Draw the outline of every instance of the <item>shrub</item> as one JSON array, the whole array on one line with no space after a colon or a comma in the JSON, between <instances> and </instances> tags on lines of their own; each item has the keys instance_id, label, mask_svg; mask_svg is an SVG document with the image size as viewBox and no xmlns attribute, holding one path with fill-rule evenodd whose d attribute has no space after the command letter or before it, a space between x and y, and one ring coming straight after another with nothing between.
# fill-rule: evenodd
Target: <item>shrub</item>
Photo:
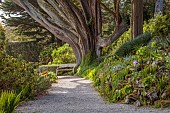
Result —
<instances>
[{"instance_id":1,"label":"shrub","mask_svg":"<svg viewBox=\"0 0 170 113\"><path fill-rule=\"evenodd\" d=\"M57 73L52 72L48 72L47 77L49 78L50 82L54 83L54 81L55 83L58 78L56 74Z\"/></svg>"},{"instance_id":2,"label":"shrub","mask_svg":"<svg viewBox=\"0 0 170 113\"><path fill-rule=\"evenodd\" d=\"M44 71L39 73L39 76L34 76L35 83L34 84L34 88L33 86L35 93L36 94L41 94L42 93L51 86L52 83L56 82L56 81L58 78L54 72L50 72L47 70Z\"/></svg>"},{"instance_id":3,"label":"shrub","mask_svg":"<svg viewBox=\"0 0 170 113\"><path fill-rule=\"evenodd\" d=\"M115 53L116 56L123 57L127 55L134 54L136 50L140 48L142 46L146 45L151 39L151 34L149 33L145 33L141 35L140 35L132 40L128 42L127 42L120 47Z\"/></svg>"},{"instance_id":4,"label":"shrub","mask_svg":"<svg viewBox=\"0 0 170 113\"><path fill-rule=\"evenodd\" d=\"M48 71L56 73L56 70L58 66L57 64L54 64L50 65L42 65L38 67L38 72L42 72L46 70L48 70Z\"/></svg>"},{"instance_id":5,"label":"shrub","mask_svg":"<svg viewBox=\"0 0 170 113\"><path fill-rule=\"evenodd\" d=\"M19 97L20 95L20 101L24 101L24 100L32 98L34 94L33 89L34 91L33 86L32 84L27 84L25 87L24 85L21 91L18 95Z\"/></svg>"},{"instance_id":6,"label":"shrub","mask_svg":"<svg viewBox=\"0 0 170 113\"><path fill-rule=\"evenodd\" d=\"M39 56L41 48L39 44L35 41L27 41L23 42L8 42L6 46L6 53L9 55L14 57L15 58L23 57L21 58L25 60L28 62L38 62L39 60Z\"/></svg>"},{"instance_id":7,"label":"shrub","mask_svg":"<svg viewBox=\"0 0 170 113\"><path fill-rule=\"evenodd\" d=\"M48 46L43 48L43 49L40 53L39 58L39 62L44 65L49 64L47 63L52 62L53 59L51 55L53 50L57 48L57 47L56 43L53 43Z\"/></svg>"},{"instance_id":8,"label":"shrub","mask_svg":"<svg viewBox=\"0 0 170 113\"><path fill-rule=\"evenodd\" d=\"M72 48L71 50L71 46L70 48L68 44L64 44L64 45L60 47L57 49L55 49L53 50L51 55L52 55L53 60L53 64L60 64L71 63L75 63L75 59L76 61Z\"/></svg>"},{"instance_id":9,"label":"shrub","mask_svg":"<svg viewBox=\"0 0 170 113\"><path fill-rule=\"evenodd\" d=\"M22 87L26 85L28 82L32 83L33 81L33 76L35 73L31 63L27 63L21 59L16 59L8 55L3 51L1 51L0 54L0 70L1 68L0 75L1 75L0 78L0 88L6 90L11 90L11 89L20 91Z\"/></svg>"},{"instance_id":10,"label":"shrub","mask_svg":"<svg viewBox=\"0 0 170 113\"><path fill-rule=\"evenodd\" d=\"M159 15L155 18L157 19L150 19L148 23L146 21L144 24L144 31L151 32L153 36L159 36L163 38L165 38L168 34L169 32L170 34L170 12L168 13L166 14L168 15Z\"/></svg>"},{"instance_id":11,"label":"shrub","mask_svg":"<svg viewBox=\"0 0 170 113\"><path fill-rule=\"evenodd\" d=\"M0 94L2 90L13 90L18 94L23 90L21 95L26 95L20 98L23 100L26 98L30 98L33 96L34 96L50 87L52 82L50 82L49 78L45 78L44 76L39 76L35 69L35 68L34 64L26 62L20 58L17 59L10 56L5 53L4 48L4 43L0 43L2 48L1 47L0 56L0 77ZM29 84L31 85L28 85Z\"/></svg>"},{"instance_id":12,"label":"shrub","mask_svg":"<svg viewBox=\"0 0 170 113\"><path fill-rule=\"evenodd\" d=\"M55 74L51 72L46 75L48 76L42 76L37 73L35 69L36 65L25 61L20 58L20 57L17 59L7 55L4 49L5 44L4 41L0 41L0 85L0 95L1 93L0 102L0 113L13 113L15 109L15 108L20 101L23 101L27 99L31 99L31 98L40 94L40 93L44 93L45 90L50 87L52 82L54 82L57 78Z\"/></svg>"},{"instance_id":13,"label":"shrub","mask_svg":"<svg viewBox=\"0 0 170 113\"><path fill-rule=\"evenodd\" d=\"M49 79L44 76L38 76L40 77L36 76L35 78L35 82L36 82L34 85L35 96L36 95L43 93L45 93L43 92L51 86L51 83Z\"/></svg>"}]
</instances>

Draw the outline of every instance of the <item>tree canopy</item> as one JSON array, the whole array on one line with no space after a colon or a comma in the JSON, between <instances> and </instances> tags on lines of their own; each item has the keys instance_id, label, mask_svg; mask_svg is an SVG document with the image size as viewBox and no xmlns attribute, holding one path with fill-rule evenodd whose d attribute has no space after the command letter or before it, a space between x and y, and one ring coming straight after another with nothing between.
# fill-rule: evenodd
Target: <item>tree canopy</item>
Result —
<instances>
[{"instance_id":1,"label":"tree canopy","mask_svg":"<svg viewBox=\"0 0 170 113\"><path fill-rule=\"evenodd\" d=\"M4 22L5 26L9 26L13 28L18 34L25 35L37 40L37 41L41 40L44 40L44 42L54 42L55 38L56 39L54 35L46 29L40 24L33 19L31 17L28 13L26 13L24 9L20 7L11 0L6 0L0 5L0 9L3 11L4 15L1 15L2 20L3 18L3 24ZM33 2L33 0L32 0L32 4Z\"/></svg>"},{"instance_id":2,"label":"tree canopy","mask_svg":"<svg viewBox=\"0 0 170 113\"><path fill-rule=\"evenodd\" d=\"M115 27L112 30L113 34L106 38L102 38L102 18L103 16L101 12L101 7L108 9L106 5L101 2L103 1L97 0L87 0L89 1L81 0L47 0L37 0L37 2L33 4L30 0L11 0L13 1L25 10L32 18L38 22L47 29L58 38L67 43L72 47L75 54L77 60L77 64L80 64L84 59L85 55L90 54L91 54L90 57L98 55L99 57L100 55L100 48L106 46L110 44L118 38L127 30L128 26L123 20L121 16L119 11L120 7L119 8L120 1L118 0L113 0L113 2L112 2L114 6L113 10L110 10L111 14L114 18Z\"/></svg>"},{"instance_id":3,"label":"tree canopy","mask_svg":"<svg viewBox=\"0 0 170 113\"><path fill-rule=\"evenodd\" d=\"M142 12L144 12L140 9L144 7L142 2L140 3L128 0L98 0L39 0L35 1L29 0L11 0L24 9L35 21L39 23L54 35L54 36L67 43L71 46L73 50L77 60L77 64L83 63L87 54L90 54L88 59L93 59L100 57L101 49L104 47L109 45L116 40L128 29L129 25L127 24L129 19L123 17L127 17L121 13L122 11L125 15L125 11L129 11L130 10L125 10L127 1L135 5L131 8L134 13L138 14L138 10L141 13L138 15L134 15L134 17L139 16L139 18L134 18L131 23L137 27L131 28L137 31L134 37L142 33L142 26L143 20ZM109 28L109 35L105 35L105 28ZM148 3L149 0L143 2ZM153 4L154 0L151 0Z\"/></svg>"}]
</instances>

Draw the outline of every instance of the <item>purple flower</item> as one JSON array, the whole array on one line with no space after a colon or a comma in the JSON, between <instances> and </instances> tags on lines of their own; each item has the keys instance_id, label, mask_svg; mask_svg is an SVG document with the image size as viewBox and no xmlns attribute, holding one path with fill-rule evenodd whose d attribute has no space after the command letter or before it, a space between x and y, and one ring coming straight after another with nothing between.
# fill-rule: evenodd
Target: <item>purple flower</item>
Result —
<instances>
[{"instance_id":1,"label":"purple flower","mask_svg":"<svg viewBox=\"0 0 170 113\"><path fill-rule=\"evenodd\" d=\"M133 63L134 67L138 64L140 63L135 60Z\"/></svg>"}]
</instances>

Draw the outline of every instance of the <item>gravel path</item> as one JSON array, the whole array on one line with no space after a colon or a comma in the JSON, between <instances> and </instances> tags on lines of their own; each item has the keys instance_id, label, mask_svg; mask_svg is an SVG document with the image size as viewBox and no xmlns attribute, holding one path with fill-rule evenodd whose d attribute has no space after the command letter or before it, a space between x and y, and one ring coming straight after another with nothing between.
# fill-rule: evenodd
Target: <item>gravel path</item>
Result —
<instances>
[{"instance_id":1,"label":"gravel path","mask_svg":"<svg viewBox=\"0 0 170 113\"><path fill-rule=\"evenodd\" d=\"M59 78L58 83L53 84L52 88L48 90L49 94L45 96L43 96L36 100L27 102L23 105L17 108L17 113L170 113L170 109L161 109L143 108L139 108L134 106L123 104L106 104L95 90L90 86L91 82L88 80L74 76L59 76Z\"/></svg>"}]
</instances>

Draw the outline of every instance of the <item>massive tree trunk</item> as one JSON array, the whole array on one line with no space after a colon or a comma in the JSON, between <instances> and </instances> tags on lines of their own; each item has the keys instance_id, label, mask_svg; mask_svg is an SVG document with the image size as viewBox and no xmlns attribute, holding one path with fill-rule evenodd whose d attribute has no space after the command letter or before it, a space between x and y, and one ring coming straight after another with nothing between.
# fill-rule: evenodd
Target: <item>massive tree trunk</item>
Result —
<instances>
[{"instance_id":1,"label":"massive tree trunk","mask_svg":"<svg viewBox=\"0 0 170 113\"><path fill-rule=\"evenodd\" d=\"M143 33L143 0L131 0L131 12L132 10L131 19L131 34L132 38L134 38Z\"/></svg>"},{"instance_id":2,"label":"massive tree trunk","mask_svg":"<svg viewBox=\"0 0 170 113\"><path fill-rule=\"evenodd\" d=\"M105 39L101 38L102 30L102 25L101 4L100 0L79 0L79 5L75 4L72 0L37 0L37 2L41 10L37 9L39 8L34 6L28 1L30 0L13 0L14 2L26 10L29 15L47 29L57 37L61 40L69 44L72 48L76 57L77 61L77 65L78 65L86 59L85 56L89 54L91 58L97 58L97 55L100 56L100 48L106 46L110 44L117 39L127 30L128 26L126 23L124 23L120 17L118 4L120 0L114 0L115 4L115 9L114 14L116 26L115 31L112 36ZM43 10L43 12L40 11Z\"/></svg>"}]
</instances>

